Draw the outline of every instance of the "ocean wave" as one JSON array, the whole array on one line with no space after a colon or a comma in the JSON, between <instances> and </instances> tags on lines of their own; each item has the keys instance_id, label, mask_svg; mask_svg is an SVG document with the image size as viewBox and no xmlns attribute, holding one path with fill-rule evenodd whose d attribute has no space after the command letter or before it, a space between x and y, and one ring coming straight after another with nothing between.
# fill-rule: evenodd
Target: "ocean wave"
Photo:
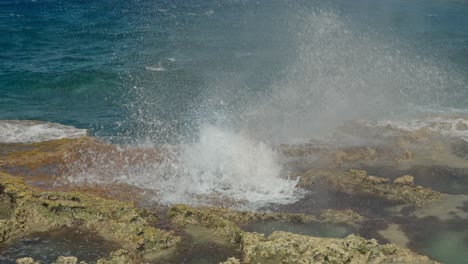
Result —
<instances>
[{"instance_id":1,"label":"ocean wave","mask_svg":"<svg viewBox=\"0 0 468 264\"><path fill-rule=\"evenodd\" d=\"M54 123L26 120L0 120L0 143L29 143L66 138L75 138L85 136L88 132L84 129L79 129L72 126L68 126Z\"/></svg>"}]
</instances>

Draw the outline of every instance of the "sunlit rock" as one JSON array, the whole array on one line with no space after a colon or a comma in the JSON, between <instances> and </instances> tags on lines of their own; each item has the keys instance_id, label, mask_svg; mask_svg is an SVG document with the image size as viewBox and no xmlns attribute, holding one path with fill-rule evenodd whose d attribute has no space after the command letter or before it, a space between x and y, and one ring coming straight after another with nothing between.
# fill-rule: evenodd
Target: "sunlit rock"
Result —
<instances>
[{"instance_id":1,"label":"sunlit rock","mask_svg":"<svg viewBox=\"0 0 468 264\"><path fill-rule=\"evenodd\" d=\"M241 261L239 259L232 257L230 258L225 261L219 264L241 264Z\"/></svg>"},{"instance_id":2,"label":"sunlit rock","mask_svg":"<svg viewBox=\"0 0 468 264\"><path fill-rule=\"evenodd\" d=\"M78 259L76 257L70 256L72 257L59 256L55 263L56 264L76 264L78 263Z\"/></svg>"},{"instance_id":3,"label":"sunlit rock","mask_svg":"<svg viewBox=\"0 0 468 264\"><path fill-rule=\"evenodd\" d=\"M126 202L104 199L89 195L73 192L42 192L26 185L23 180L0 172L0 185L4 193L11 197L13 212L10 219L0 220L0 235L1 242L38 230L45 230L62 226L72 226L79 228L95 230L104 237L118 243L123 247L135 252L144 252L156 250L162 250L176 246L180 243L180 237L175 236L173 232L164 231L153 227L149 223L156 220L157 216L144 210L136 208L134 204Z\"/></svg>"},{"instance_id":4,"label":"sunlit rock","mask_svg":"<svg viewBox=\"0 0 468 264\"><path fill-rule=\"evenodd\" d=\"M243 235L242 243L243 259L243 263L357 263L437 263L424 256L419 255L407 249L401 248L393 244L382 245L378 244L376 240L367 240L355 235L351 235L343 239L321 238L312 237L283 232L275 232L268 237L254 233L247 233Z\"/></svg>"},{"instance_id":5,"label":"sunlit rock","mask_svg":"<svg viewBox=\"0 0 468 264\"><path fill-rule=\"evenodd\" d=\"M404 175L394 180L393 183L399 185L405 185L410 186L414 185L414 177L409 175Z\"/></svg>"},{"instance_id":6,"label":"sunlit rock","mask_svg":"<svg viewBox=\"0 0 468 264\"><path fill-rule=\"evenodd\" d=\"M16 264L40 264L39 262L33 261L35 260L29 257L23 257L25 258L21 258L16 260Z\"/></svg>"}]
</instances>

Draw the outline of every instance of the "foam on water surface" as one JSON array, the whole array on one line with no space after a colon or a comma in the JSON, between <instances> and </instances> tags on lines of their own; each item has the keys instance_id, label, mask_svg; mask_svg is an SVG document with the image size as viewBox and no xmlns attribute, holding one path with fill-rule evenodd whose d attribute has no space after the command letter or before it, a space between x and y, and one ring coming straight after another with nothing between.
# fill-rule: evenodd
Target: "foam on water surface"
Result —
<instances>
[{"instance_id":1,"label":"foam on water surface","mask_svg":"<svg viewBox=\"0 0 468 264\"><path fill-rule=\"evenodd\" d=\"M84 169L80 174L67 177L68 181L75 184L86 183L122 182L153 192L153 201L167 205L181 203L194 205L219 204L228 204L234 207L248 209L254 209L271 204L286 204L295 202L303 196L303 191L295 187L299 179L292 180L288 178L278 155L274 149L264 142L254 140L240 132L233 132L219 127L206 125L200 129L199 138L193 143L176 146L167 146L164 152L162 160L146 160L141 164L124 164L123 167L106 161L106 155L101 157L95 153L87 153L99 168L95 170ZM87 167L79 161L71 165L80 168Z\"/></svg>"},{"instance_id":2,"label":"foam on water surface","mask_svg":"<svg viewBox=\"0 0 468 264\"><path fill-rule=\"evenodd\" d=\"M87 131L84 129L79 129L72 126L68 126L55 123L25 120L0 120L0 143L30 143L66 138L76 138L87 135Z\"/></svg>"}]
</instances>

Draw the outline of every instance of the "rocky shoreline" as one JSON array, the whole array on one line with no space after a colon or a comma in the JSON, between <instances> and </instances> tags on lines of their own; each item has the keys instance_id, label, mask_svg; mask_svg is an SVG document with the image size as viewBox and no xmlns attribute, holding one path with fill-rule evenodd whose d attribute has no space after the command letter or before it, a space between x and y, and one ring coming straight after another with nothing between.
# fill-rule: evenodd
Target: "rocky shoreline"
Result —
<instances>
[{"instance_id":1,"label":"rocky shoreline","mask_svg":"<svg viewBox=\"0 0 468 264\"><path fill-rule=\"evenodd\" d=\"M97 260L97 263L141 263L152 260L148 257L168 253L181 245L181 237L174 231L168 231L155 228L158 216L144 209L140 209L131 203L100 198L92 195L73 192L56 192L40 191L29 186L21 179L1 172L0 181L2 200L10 202L9 218L0 220L1 243L4 243L38 230L45 230L67 226L79 229L96 231L104 238L118 243L123 249L110 253L110 257ZM349 263L416 263L435 263L427 258L391 244L381 246L374 240L370 240L354 235L341 239L316 238L284 232L276 232L268 237L255 233L243 231L238 224L261 220L278 220L286 222L335 221L358 221L362 218L354 212L327 211L318 218L299 214L291 214L240 212L217 208L194 208L184 205L175 205L168 210L168 217L171 224L175 229L183 229L190 225L202 228L210 236L239 247L242 256L240 260L232 258L225 263L279 263L303 262L308 263L331 263L345 261ZM55 263L79 263L75 257L60 257ZM30 258L20 258L16 263L39 263Z\"/></svg>"},{"instance_id":2,"label":"rocky shoreline","mask_svg":"<svg viewBox=\"0 0 468 264\"><path fill-rule=\"evenodd\" d=\"M99 171L99 166L87 159L89 152L110 160L124 171L127 165L159 161L164 154L162 149L124 149L104 143L88 136L71 139L61 139L35 143L14 143L2 144L0 150L0 249L13 245L19 239L35 232L67 227L85 232L94 232L104 239L117 244L121 248L93 261L97 263L177 263L176 259L201 244L214 245L224 250L222 256L217 256L217 262L230 263L438 263L430 258L413 251L408 228L426 220L436 217L439 225L468 217L466 207L468 199L464 193L449 194L418 185L421 175L405 175L406 170L424 164L453 167L461 170L468 169L460 148L454 148L452 143L433 131L423 129L415 132L400 132L386 138L387 142L379 147L358 147L352 146L335 148L310 144L299 146L281 146L277 149L297 168L290 173L290 177L299 177L298 186L313 193L317 189L350 197L368 197L369 201L380 200L387 202L384 216L376 215L362 207L352 207L332 205L316 207L318 213L300 213L290 209L302 206L314 201L306 198L291 207L285 206L263 212L241 211L225 208L235 203L229 201L217 207L209 206L197 207L181 204L169 207L145 203L144 190L133 186L113 182L97 184L79 185L60 181L63 175L79 175L81 167L72 165L79 160L89 170ZM319 237L277 230L268 235L246 230L245 225L278 222L287 224L327 224L340 223L353 226L356 233L342 237ZM370 175L364 168L379 172L377 168L391 166L401 173L392 177ZM86 263L75 257L62 255L54 263ZM40 263L32 258L18 258L17 263ZM313 163L306 163L311 154L315 156ZM372 225L376 225L375 230L365 233ZM298 158L307 165L298 164Z\"/></svg>"}]
</instances>

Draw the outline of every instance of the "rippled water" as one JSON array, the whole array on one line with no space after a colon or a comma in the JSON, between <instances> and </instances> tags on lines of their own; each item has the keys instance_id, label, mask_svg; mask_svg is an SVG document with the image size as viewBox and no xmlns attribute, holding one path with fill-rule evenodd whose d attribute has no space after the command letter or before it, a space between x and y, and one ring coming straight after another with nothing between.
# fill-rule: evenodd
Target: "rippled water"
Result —
<instances>
[{"instance_id":1,"label":"rippled water","mask_svg":"<svg viewBox=\"0 0 468 264\"><path fill-rule=\"evenodd\" d=\"M315 111L323 109L315 118L335 119L332 113L343 114L348 108L341 109L336 105L356 102L357 98L341 101L342 97L332 93L342 93L344 89L362 92L374 90L372 80L360 71L378 67L372 76L377 77L385 68L378 69L380 62L392 72L394 67L406 69L412 65L422 69L411 74L415 82L400 83L409 86L425 85L417 81L438 74L437 84L451 86L429 91L440 95L427 97L426 103L433 100L450 107L465 106L468 99L465 92L454 98L451 94L466 91L466 78L447 82L442 79L465 73L468 68L468 34L466 30L468 7L467 1L294 1L188 1L175 3L171 1L69 1L51 0L45 1L7 0L0 4L1 59L0 68L0 119L30 119L56 122L88 129L100 136L112 136L131 141L138 137L150 138L154 141L172 141L182 136L193 135L200 123L221 118L231 119L230 113L239 114L270 92L277 84L300 87L320 77L322 88L315 87L315 92L306 94L307 90L289 87L298 96L305 96L309 100L299 100L289 95L284 103L308 106L327 91L332 106L311 107ZM314 31L331 26L337 28L342 22L347 24L345 28L336 30L337 35L321 40L319 36L313 37ZM375 91L409 88L411 100L423 95L425 87L390 87L384 82L375 85L384 85ZM341 57L312 55L307 43L314 43ZM305 107L291 109L282 105L284 113L301 120ZM340 73L339 64L345 68L356 69L352 74L362 74L352 80ZM276 115L276 119L260 116L259 122L286 122ZM401 81L395 73L389 73L390 82ZM339 36L347 31L357 36L353 39ZM319 70L310 67L310 63L318 63ZM289 78L297 79L295 83L286 83ZM275 128L277 133L285 128ZM351 85L341 87L343 82Z\"/></svg>"}]
</instances>

